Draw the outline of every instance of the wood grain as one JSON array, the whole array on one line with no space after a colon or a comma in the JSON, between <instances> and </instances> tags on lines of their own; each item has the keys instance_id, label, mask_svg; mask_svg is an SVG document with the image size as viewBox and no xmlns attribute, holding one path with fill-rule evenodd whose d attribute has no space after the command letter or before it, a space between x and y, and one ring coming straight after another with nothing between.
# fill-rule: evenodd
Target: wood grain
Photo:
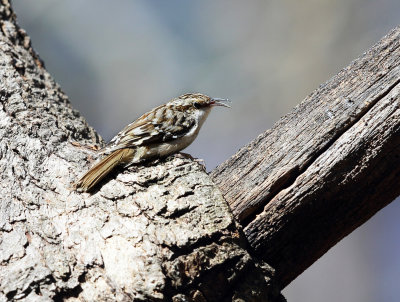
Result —
<instances>
[{"instance_id":1,"label":"wood grain","mask_svg":"<svg viewBox=\"0 0 400 302\"><path fill-rule=\"evenodd\" d=\"M400 194L400 143L399 136L400 28L396 28L368 51L311 94L290 113L282 118L269 130L259 136L212 172L212 177L229 203L234 214L243 226L248 240L254 251L277 270L282 289L331 247Z\"/></svg>"}]
</instances>

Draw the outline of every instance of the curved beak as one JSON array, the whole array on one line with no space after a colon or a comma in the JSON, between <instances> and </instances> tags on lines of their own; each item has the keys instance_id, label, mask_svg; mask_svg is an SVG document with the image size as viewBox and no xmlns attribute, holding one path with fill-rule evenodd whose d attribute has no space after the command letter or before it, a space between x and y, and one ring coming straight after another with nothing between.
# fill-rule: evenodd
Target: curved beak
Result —
<instances>
[{"instance_id":1,"label":"curved beak","mask_svg":"<svg viewBox=\"0 0 400 302\"><path fill-rule=\"evenodd\" d=\"M232 107L227 104L231 102L227 99L217 98L212 98L211 100L211 104L209 105L214 106L221 106L230 108Z\"/></svg>"}]
</instances>

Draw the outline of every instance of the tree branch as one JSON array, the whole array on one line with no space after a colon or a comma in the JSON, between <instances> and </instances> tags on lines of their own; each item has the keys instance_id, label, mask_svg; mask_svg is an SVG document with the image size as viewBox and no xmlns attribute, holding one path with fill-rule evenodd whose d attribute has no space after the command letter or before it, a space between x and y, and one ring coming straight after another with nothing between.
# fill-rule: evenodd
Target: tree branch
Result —
<instances>
[{"instance_id":1,"label":"tree branch","mask_svg":"<svg viewBox=\"0 0 400 302\"><path fill-rule=\"evenodd\" d=\"M212 177L229 203L233 212L244 228L245 234L255 254L273 266L277 272L277 279L282 289L340 240L368 219L400 194L400 112L399 108L400 74L400 28L396 28L362 56L310 95L289 114L280 119L271 130L265 132L212 172Z\"/></svg>"}]
</instances>

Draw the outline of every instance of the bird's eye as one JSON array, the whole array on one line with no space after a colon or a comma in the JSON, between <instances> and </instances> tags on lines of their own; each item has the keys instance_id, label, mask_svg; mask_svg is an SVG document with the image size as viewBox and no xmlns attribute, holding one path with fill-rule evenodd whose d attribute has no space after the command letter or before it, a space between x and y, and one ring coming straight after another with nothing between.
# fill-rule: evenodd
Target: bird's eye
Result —
<instances>
[{"instance_id":1,"label":"bird's eye","mask_svg":"<svg viewBox=\"0 0 400 302\"><path fill-rule=\"evenodd\" d=\"M194 102L193 105L196 109L200 109L201 108L201 104L197 102Z\"/></svg>"}]
</instances>

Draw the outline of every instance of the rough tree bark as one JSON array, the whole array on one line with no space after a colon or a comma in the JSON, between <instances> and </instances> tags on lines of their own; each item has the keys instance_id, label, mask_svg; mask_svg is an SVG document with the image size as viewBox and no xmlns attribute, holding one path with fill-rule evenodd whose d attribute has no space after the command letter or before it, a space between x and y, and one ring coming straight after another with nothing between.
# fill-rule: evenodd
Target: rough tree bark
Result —
<instances>
[{"instance_id":1,"label":"rough tree bark","mask_svg":"<svg viewBox=\"0 0 400 302\"><path fill-rule=\"evenodd\" d=\"M396 139L397 124L389 121L397 121L397 102L389 101L392 95L398 101L394 82L388 77L398 66L397 58L390 59L389 51L397 51L399 31L395 31L371 51L314 94L268 132L216 170L213 175L244 227L246 239L238 228L218 188L197 163L173 157L154 165L136 167L115 173L93 194L77 194L69 189L71 182L86 169L96 155L84 146L101 145L102 141L70 105L66 97L44 68L42 63L31 47L28 36L15 23L15 17L7 0L1 0L0 7L0 172L0 301L15 300L47 301L53 299L97 301L109 300L204 301L273 301L282 299L275 287L273 269L262 259L270 259L276 267L281 284L287 283L311 262L304 251L313 259L350 230L349 221L360 222L382 205L354 198L364 190L373 191L369 198L374 198L398 179ZM366 86L363 91L348 99L343 91L350 85ZM315 224L300 224L313 208L318 214ZM300 258L293 258L289 246L298 245L301 240ZM293 238L293 226L305 227L301 237ZM231 163L231 169L247 180L242 182L227 174ZM365 185L359 186L357 174L370 174ZM335 185L353 193L338 198ZM335 219L327 221L337 198L340 210L332 212ZM375 61L378 67L381 59L384 69L364 69ZM250 198L240 198L232 183ZM321 224L327 229L327 238L321 237ZM389 189L385 202L397 194ZM355 140L360 141L359 148L349 154L348 149L357 147ZM318 106L329 105L329 110L324 109L318 114ZM365 122L372 128L356 126ZM296 273L287 275L291 265ZM336 223L338 218L343 218L343 226ZM322 201L326 202L327 209L323 212ZM348 206L341 201L350 197ZM333 101L331 91L338 91ZM325 181L334 188L326 189ZM337 237L332 234L336 227L338 231ZM311 241L314 232L317 243ZM385 154L390 157L388 162L383 158ZM248 161L245 157L257 154ZM310 121L315 127L307 128ZM364 151L360 146L371 147Z\"/></svg>"},{"instance_id":2,"label":"rough tree bark","mask_svg":"<svg viewBox=\"0 0 400 302\"><path fill-rule=\"evenodd\" d=\"M46 71L41 61L31 47L29 37L15 24L15 16L7 0L1 0L0 7L0 138L0 301L14 300L43 301L55 300L106 301L272 301L280 298L271 281L273 270L266 263L255 261L246 250L246 242L237 228L229 208L218 189L198 163L173 157L154 165L134 167L128 171L120 171L107 179L95 194L79 194L70 189L71 184L88 166L95 154L84 146L103 144L101 139L86 123L77 111L73 110L64 94Z\"/></svg>"},{"instance_id":3,"label":"rough tree bark","mask_svg":"<svg viewBox=\"0 0 400 302\"><path fill-rule=\"evenodd\" d=\"M245 234L255 254L274 267L278 284L282 289L341 239L363 223L400 194L400 55L400 26L390 33L361 57L311 94L289 114L282 118L278 123L213 171L212 177L229 203L234 214L243 226Z\"/></svg>"}]
</instances>

